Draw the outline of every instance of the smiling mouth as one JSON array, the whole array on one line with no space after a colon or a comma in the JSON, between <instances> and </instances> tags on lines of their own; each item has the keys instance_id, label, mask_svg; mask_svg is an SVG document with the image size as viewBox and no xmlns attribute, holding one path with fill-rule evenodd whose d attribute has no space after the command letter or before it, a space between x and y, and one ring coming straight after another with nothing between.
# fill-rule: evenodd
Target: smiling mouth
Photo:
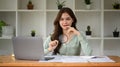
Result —
<instances>
[{"instance_id":1,"label":"smiling mouth","mask_svg":"<svg viewBox=\"0 0 120 67\"><path fill-rule=\"evenodd\" d=\"M63 25L64 27L68 27L70 25Z\"/></svg>"},{"instance_id":2,"label":"smiling mouth","mask_svg":"<svg viewBox=\"0 0 120 67\"><path fill-rule=\"evenodd\" d=\"M69 29L70 26L68 25L64 25L62 26L66 29Z\"/></svg>"}]
</instances>

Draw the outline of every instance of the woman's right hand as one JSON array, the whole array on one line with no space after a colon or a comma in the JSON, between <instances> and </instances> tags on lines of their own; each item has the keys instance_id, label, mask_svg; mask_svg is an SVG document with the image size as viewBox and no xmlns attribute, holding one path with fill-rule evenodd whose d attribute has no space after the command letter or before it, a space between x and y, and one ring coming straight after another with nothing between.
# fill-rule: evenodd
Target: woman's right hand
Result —
<instances>
[{"instance_id":1,"label":"woman's right hand","mask_svg":"<svg viewBox=\"0 0 120 67\"><path fill-rule=\"evenodd\" d=\"M48 49L50 52L54 50L58 45L58 40L53 40L55 41L51 41L49 44L49 48Z\"/></svg>"}]
</instances>

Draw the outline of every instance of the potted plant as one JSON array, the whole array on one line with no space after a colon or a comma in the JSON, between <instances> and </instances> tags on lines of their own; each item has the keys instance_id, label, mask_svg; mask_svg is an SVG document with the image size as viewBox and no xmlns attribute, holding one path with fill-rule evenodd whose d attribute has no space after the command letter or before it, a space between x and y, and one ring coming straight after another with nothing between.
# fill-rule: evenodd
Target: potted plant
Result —
<instances>
[{"instance_id":1,"label":"potted plant","mask_svg":"<svg viewBox=\"0 0 120 67\"><path fill-rule=\"evenodd\" d=\"M2 26L6 26L7 24L4 22L6 21L0 20L0 38L2 35Z\"/></svg>"},{"instance_id":2,"label":"potted plant","mask_svg":"<svg viewBox=\"0 0 120 67\"><path fill-rule=\"evenodd\" d=\"M120 4L117 2L116 1L113 5L114 10L115 9L119 9L120 8Z\"/></svg>"},{"instance_id":3,"label":"potted plant","mask_svg":"<svg viewBox=\"0 0 120 67\"><path fill-rule=\"evenodd\" d=\"M36 31L35 30L31 30L31 36L34 37L35 37L36 33Z\"/></svg>"},{"instance_id":4,"label":"potted plant","mask_svg":"<svg viewBox=\"0 0 120 67\"><path fill-rule=\"evenodd\" d=\"M92 32L90 29L90 26L87 26L86 36L87 34L87 36L91 36Z\"/></svg>"},{"instance_id":5,"label":"potted plant","mask_svg":"<svg viewBox=\"0 0 120 67\"><path fill-rule=\"evenodd\" d=\"M91 0L84 0L85 4L86 4L86 8L89 9L91 9L91 2L92 4Z\"/></svg>"},{"instance_id":6,"label":"potted plant","mask_svg":"<svg viewBox=\"0 0 120 67\"><path fill-rule=\"evenodd\" d=\"M0 36L5 37L12 37L14 33L14 31L13 26L10 25L5 22L6 21L1 20L0 23Z\"/></svg>"},{"instance_id":7,"label":"potted plant","mask_svg":"<svg viewBox=\"0 0 120 67\"><path fill-rule=\"evenodd\" d=\"M118 32L116 27L115 30L113 32L113 36L115 37L119 37L119 30Z\"/></svg>"},{"instance_id":8,"label":"potted plant","mask_svg":"<svg viewBox=\"0 0 120 67\"><path fill-rule=\"evenodd\" d=\"M59 0L57 0L56 4L57 4L58 9L61 9L64 5L65 7L65 2L67 1L60 2Z\"/></svg>"},{"instance_id":9,"label":"potted plant","mask_svg":"<svg viewBox=\"0 0 120 67\"><path fill-rule=\"evenodd\" d=\"M34 7L34 5L33 5L31 0L29 0L27 6L28 9L33 9Z\"/></svg>"}]
</instances>

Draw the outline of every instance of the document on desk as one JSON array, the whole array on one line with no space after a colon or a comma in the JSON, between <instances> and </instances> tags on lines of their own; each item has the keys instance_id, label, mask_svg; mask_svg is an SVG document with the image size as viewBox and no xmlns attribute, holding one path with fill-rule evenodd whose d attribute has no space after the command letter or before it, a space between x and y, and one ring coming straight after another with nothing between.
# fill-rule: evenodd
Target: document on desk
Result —
<instances>
[{"instance_id":1,"label":"document on desk","mask_svg":"<svg viewBox=\"0 0 120 67\"><path fill-rule=\"evenodd\" d=\"M88 60L79 56L63 56L61 60L63 61L61 62L88 62Z\"/></svg>"},{"instance_id":2,"label":"document on desk","mask_svg":"<svg viewBox=\"0 0 120 67\"><path fill-rule=\"evenodd\" d=\"M101 56L53 56L56 58L53 59L42 61L39 62L115 62L108 57L106 56L99 57Z\"/></svg>"},{"instance_id":3,"label":"document on desk","mask_svg":"<svg viewBox=\"0 0 120 67\"><path fill-rule=\"evenodd\" d=\"M80 56L54 56L54 59L49 60L45 60L45 61L44 60L39 62L87 62L88 62L87 59L85 59Z\"/></svg>"},{"instance_id":4,"label":"document on desk","mask_svg":"<svg viewBox=\"0 0 120 67\"><path fill-rule=\"evenodd\" d=\"M116 62L114 61L108 57L106 56L99 57L101 56L96 56L90 59L87 60L90 62Z\"/></svg>"}]
</instances>

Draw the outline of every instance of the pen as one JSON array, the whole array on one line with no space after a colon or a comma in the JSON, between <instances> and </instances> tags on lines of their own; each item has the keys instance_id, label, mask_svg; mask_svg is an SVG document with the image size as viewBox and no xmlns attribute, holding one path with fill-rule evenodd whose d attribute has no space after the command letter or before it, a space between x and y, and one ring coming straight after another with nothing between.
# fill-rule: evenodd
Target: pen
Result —
<instances>
[{"instance_id":1,"label":"pen","mask_svg":"<svg viewBox=\"0 0 120 67\"><path fill-rule=\"evenodd\" d=\"M104 58L101 56L95 56L90 59L100 58Z\"/></svg>"}]
</instances>

